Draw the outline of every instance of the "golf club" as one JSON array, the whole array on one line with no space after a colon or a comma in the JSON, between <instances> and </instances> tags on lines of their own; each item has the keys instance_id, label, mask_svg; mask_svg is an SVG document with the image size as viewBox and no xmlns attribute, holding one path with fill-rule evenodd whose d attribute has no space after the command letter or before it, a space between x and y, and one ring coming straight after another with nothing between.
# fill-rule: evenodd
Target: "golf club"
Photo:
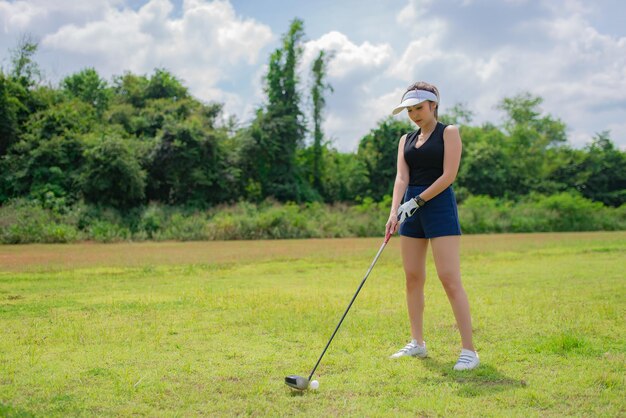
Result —
<instances>
[{"instance_id":1,"label":"golf club","mask_svg":"<svg viewBox=\"0 0 626 418\"><path fill-rule=\"evenodd\" d=\"M290 375L285 378L285 383L291 388L299 390L306 390L309 386L312 378L318 366L341 325L343 321L372 270L386 245L391 237L391 233L387 233L385 237L384 241L371 264L348 306L331 336L327 344L309 375L308 378L297 375Z\"/></svg>"}]
</instances>

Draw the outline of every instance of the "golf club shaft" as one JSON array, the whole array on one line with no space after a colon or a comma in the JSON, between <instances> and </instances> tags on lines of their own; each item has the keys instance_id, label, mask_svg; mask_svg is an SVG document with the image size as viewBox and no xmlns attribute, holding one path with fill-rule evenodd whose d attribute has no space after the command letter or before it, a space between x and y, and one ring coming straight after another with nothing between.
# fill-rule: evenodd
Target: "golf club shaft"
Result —
<instances>
[{"instance_id":1,"label":"golf club shaft","mask_svg":"<svg viewBox=\"0 0 626 418\"><path fill-rule=\"evenodd\" d=\"M374 259L366 273L365 276L360 284L348 306L329 340L326 346L318 359L310 374L308 379L310 381L314 374L324 355L328 348L341 325L351 307L368 277L373 268L384 249L390 238L391 234L388 233L385 237L384 241L377 253Z\"/></svg>"}]
</instances>

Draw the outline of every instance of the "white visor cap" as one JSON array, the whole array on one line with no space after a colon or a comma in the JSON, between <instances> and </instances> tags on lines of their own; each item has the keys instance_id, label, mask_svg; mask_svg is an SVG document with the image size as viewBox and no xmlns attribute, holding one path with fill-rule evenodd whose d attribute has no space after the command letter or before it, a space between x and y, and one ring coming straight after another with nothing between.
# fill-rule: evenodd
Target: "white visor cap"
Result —
<instances>
[{"instance_id":1,"label":"white visor cap","mask_svg":"<svg viewBox=\"0 0 626 418\"><path fill-rule=\"evenodd\" d=\"M393 109L392 114L395 115L402 111L404 109L408 107L416 105L425 101L432 101L438 103L438 99L436 95L430 91L424 90L411 90L405 93L400 104Z\"/></svg>"}]
</instances>

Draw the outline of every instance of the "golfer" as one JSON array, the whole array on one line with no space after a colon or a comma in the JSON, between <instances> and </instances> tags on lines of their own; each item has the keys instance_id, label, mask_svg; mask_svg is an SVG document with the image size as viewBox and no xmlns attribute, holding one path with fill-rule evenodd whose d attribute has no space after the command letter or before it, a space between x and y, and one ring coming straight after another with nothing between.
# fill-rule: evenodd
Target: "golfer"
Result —
<instances>
[{"instance_id":1,"label":"golfer","mask_svg":"<svg viewBox=\"0 0 626 418\"><path fill-rule=\"evenodd\" d=\"M386 233L394 233L400 224L401 249L406 281L406 294L412 339L406 346L390 357L395 358L406 356L428 357L423 332L424 293L427 248L430 243L437 272L451 305L461 337L462 349L454 370L467 370L475 368L479 365L479 358L472 341L472 326L468 298L461 282L460 263L460 228L455 197L451 186L457 175L461 158L462 144L458 128L453 125L444 125L438 121L439 90L434 86L424 82L418 82L408 88L402 97L401 102L393 111L394 116L406 108L409 118L420 128L402 136L399 142L397 160L397 170L389 219L386 225Z\"/></svg>"}]
</instances>

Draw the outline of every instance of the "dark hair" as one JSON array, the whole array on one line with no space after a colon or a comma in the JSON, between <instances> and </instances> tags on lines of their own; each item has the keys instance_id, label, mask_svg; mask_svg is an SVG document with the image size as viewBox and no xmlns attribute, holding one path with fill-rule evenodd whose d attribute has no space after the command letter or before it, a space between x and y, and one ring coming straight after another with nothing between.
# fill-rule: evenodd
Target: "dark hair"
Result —
<instances>
[{"instance_id":1,"label":"dark hair","mask_svg":"<svg viewBox=\"0 0 626 418\"><path fill-rule=\"evenodd\" d=\"M440 95L437 87L427 82L419 81L409 86L404 94L412 90L424 90L429 91L433 93L437 96L438 101L440 100ZM438 103L436 105L434 114L436 119L438 119Z\"/></svg>"}]
</instances>

